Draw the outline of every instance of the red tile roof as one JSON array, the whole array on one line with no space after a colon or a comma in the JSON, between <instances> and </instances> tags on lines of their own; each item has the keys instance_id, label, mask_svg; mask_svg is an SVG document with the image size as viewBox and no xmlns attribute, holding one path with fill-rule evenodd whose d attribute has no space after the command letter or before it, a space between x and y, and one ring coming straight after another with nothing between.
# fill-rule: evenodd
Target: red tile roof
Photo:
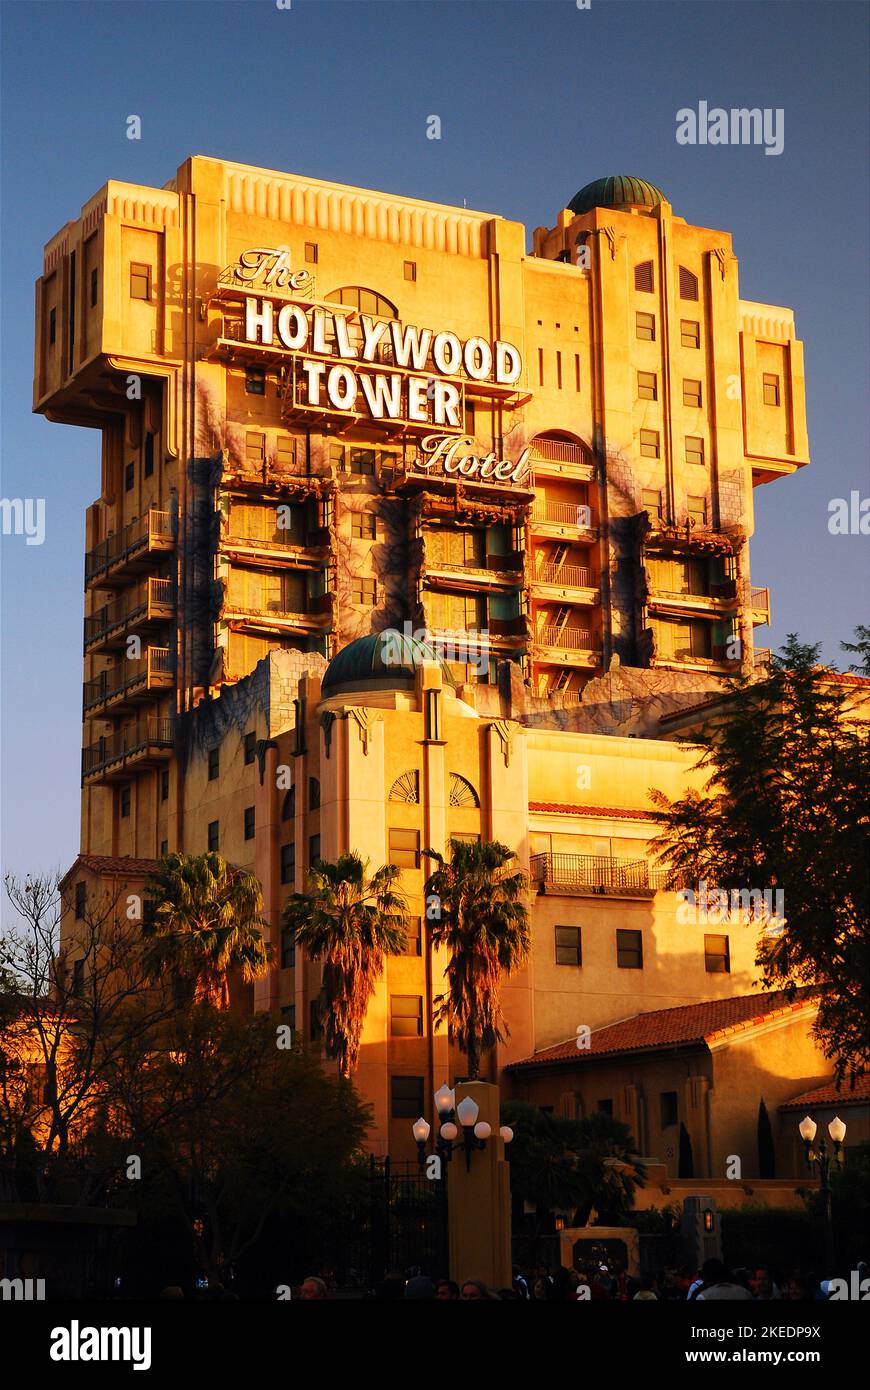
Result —
<instances>
[{"instance_id":1,"label":"red tile roof","mask_svg":"<svg viewBox=\"0 0 870 1390\"><path fill-rule=\"evenodd\" d=\"M853 1088L846 1079L839 1091L833 1081L824 1086L814 1089L780 1105L778 1109L806 1109L815 1106L842 1106L856 1104L867 1104L870 1100L870 1072L855 1080Z\"/></svg>"},{"instance_id":2,"label":"red tile roof","mask_svg":"<svg viewBox=\"0 0 870 1390\"><path fill-rule=\"evenodd\" d=\"M543 1050L523 1060L510 1064L510 1068L575 1062L598 1056L651 1050L682 1045L703 1044L732 1032L752 1028L773 1017L799 1011L811 1001L815 991L811 986L799 990L791 1002L783 991L724 999L638 1014L614 1024L593 1031L588 1049L578 1050L576 1038Z\"/></svg>"},{"instance_id":3,"label":"red tile roof","mask_svg":"<svg viewBox=\"0 0 870 1390\"><path fill-rule=\"evenodd\" d=\"M535 812L566 814L589 817L638 819L649 819L651 815L650 811L608 806L598 806L551 802L547 801L539 802L529 802L529 810Z\"/></svg>"},{"instance_id":4,"label":"red tile roof","mask_svg":"<svg viewBox=\"0 0 870 1390\"><path fill-rule=\"evenodd\" d=\"M82 867L96 874L108 877L141 877L147 875L156 869L159 860L120 856L111 856L80 854L63 877L62 882L77 868Z\"/></svg>"}]
</instances>

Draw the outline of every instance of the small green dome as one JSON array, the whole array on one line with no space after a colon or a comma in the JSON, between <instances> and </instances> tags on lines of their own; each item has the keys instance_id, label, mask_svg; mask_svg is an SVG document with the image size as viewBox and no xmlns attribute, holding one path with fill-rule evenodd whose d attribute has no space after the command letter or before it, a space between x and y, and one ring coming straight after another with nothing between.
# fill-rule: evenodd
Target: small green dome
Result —
<instances>
[{"instance_id":1,"label":"small green dome","mask_svg":"<svg viewBox=\"0 0 870 1390\"><path fill-rule=\"evenodd\" d=\"M630 176L611 176L598 179L584 186L567 205L578 216L596 207L609 208L617 210L632 206L642 206L653 207L666 200L666 195L658 188L645 180Z\"/></svg>"},{"instance_id":2,"label":"small green dome","mask_svg":"<svg viewBox=\"0 0 870 1390\"><path fill-rule=\"evenodd\" d=\"M424 662L435 662L440 665L446 684L453 686L454 682L448 667L430 644L419 639L389 628L377 633L358 638L342 648L330 662L324 674L321 687L323 698L363 687L378 689L413 689L416 669Z\"/></svg>"}]
</instances>

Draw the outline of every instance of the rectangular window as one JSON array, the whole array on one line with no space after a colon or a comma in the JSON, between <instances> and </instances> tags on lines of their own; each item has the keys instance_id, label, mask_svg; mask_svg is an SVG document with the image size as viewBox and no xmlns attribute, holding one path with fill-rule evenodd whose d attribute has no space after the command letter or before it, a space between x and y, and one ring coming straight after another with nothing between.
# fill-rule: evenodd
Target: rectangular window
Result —
<instances>
[{"instance_id":1,"label":"rectangular window","mask_svg":"<svg viewBox=\"0 0 870 1390\"><path fill-rule=\"evenodd\" d=\"M642 509L648 512L651 516L662 520L662 495L660 491L650 490L643 490L641 499L642 505Z\"/></svg>"},{"instance_id":2,"label":"rectangular window","mask_svg":"<svg viewBox=\"0 0 870 1390\"><path fill-rule=\"evenodd\" d=\"M208 750L208 781L218 780L220 769L220 748L216 747Z\"/></svg>"},{"instance_id":3,"label":"rectangular window","mask_svg":"<svg viewBox=\"0 0 870 1390\"><path fill-rule=\"evenodd\" d=\"M542 348L538 348L538 365L539 385L544 386L544 353Z\"/></svg>"},{"instance_id":4,"label":"rectangular window","mask_svg":"<svg viewBox=\"0 0 870 1390\"><path fill-rule=\"evenodd\" d=\"M596 1109L599 1113L607 1115L612 1117L613 1113L613 1102L612 1098L608 1098L604 1099L599 1099L596 1103Z\"/></svg>"},{"instance_id":5,"label":"rectangular window","mask_svg":"<svg viewBox=\"0 0 870 1390\"><path fill-rule=\"evenodd\" d=\"M562 356L560 351L556 351L556 367L557 389L562 390Z\"/></svg>"},{"instance_id":6,"label":"rectangular window","mask_svg":"<svg viewBox=\"0 0 870 1390\"><path fill-rule=\"evenodd\" d=\"M219 821L213 821L208 824L207 833L207 847L209 852L217 852L219 849Z\"/></svg>"},{"instance_id":7,"label":"rectangular window","mask_svg":"<svg viewBox=\"0 0 870 1390\"><path fill-rule=\"evenodd\" d=\"M350 473L361 475L373 475L375 471L375 450L370 449L352 448L350 452Z\"/></svg>"},{"instance_id":8,"label":"rectangular window","mask_svg":"<svg viewBox=\"0 0 870 1390\"><path fill-rule=\"evenodd\" d=\"M280 858L280 876L282 884L293 884L295 880L295 842L281 845Z\"/></svg>"},{"instance_id":9,"label":"rectangular window","mask_svg":"<svg viewBox=\"0 0 870 1390\"><path fill-rule=\"evenodd\" d=\"M295 1030L296 1024L296 1008L295 1004L282 1006L281 1011L282 1022L291 1029L291 1033Z\"/></svg>"},{"instance_id":10,"label":"rectangular window","mask_svg":"<svg viewBox=\"0 0 870 1390\"><path fill-rule=\"evenodd\" d=\"M151 267L145 264L131 263L130 270L130 298L146 301L151 301Z\"/></svg>"},{"instance_id":11,"label":"rectangular window","mask_svg":"<svg viewBox=\"0 0 870 1390\"><path fill-rule=\"evenodd\" d=\"M80 997L83 993L85 981L85 962L84 958L79 958L73 962L72 994L76 997Z\"/></svg>"},{"instance_id":12,"label":"rectangular window","mask_svg":"<svg viewBox=\"0 0 870 1390\"><path fill-rule=\"evenodd\" d=\"M681 346L696 349L700 348L700 325L698 321L682 319L680 327L681 329Z\"/></svg>"},{"instance_id":13,"label":"rectangular window","mask_svg":"<svg viewBox=\"0 0 870 1390\"><path fill-rule=\"evenodd\" d=\"M639 398L644 399L657 400L657 377L655 373L645 372L638 371L637 376L637 393Z\"/></svg>"},{"instance_id":14,"label":"rectangular window","mask_svg":"<svg viewBox=\"0 0 870 1390\"><path fill-rule=\"evenodd\" d=\"M404 261L404 280L411 282L415 282L417 278L417 267L415 262L411 261Z\"/></svg>"},{"instance_id":15,"label":"rectangular window","mask_svg":"<svg viewBox=\"0 0 870 1390\"><path fill-rule=\"evenodd\" d=\"M575 368L575 390L580 393L581 387L580 355L576 353L574 358Z\"/></svg>"},{"instance_id":16,"label":"rectangular window","mask_svg":"<svg viewBox=\"0 0 870 1390\"><path fill-rule=\"evenodd\" d=\"M251 764L255 761L256 755L256 735L255 731L249 731L244 736L244 761L245 765Z\"/></svg>"},{"instance_id":17,"label":"rectangular window","mask_svg":"<svg viewBox=\"0 0 870 1390\"><path fill-rule=\"evenodd\" d=\"M700 380L683 379L683 404L691 407L700 408L702 404L702 388Z\"/></svg>"},{"instance_id":18,"label":"rectangular window","mask_svg":"<svg viewBox=\"0 0 870 1390\"><path fill-rule=\"evenodd\" d=\"M653 314L637 312L636 315L636 338L640 340L651 341L655 341L655 318Z\"/></svg>"},{"instance_id":19,"label":"rectangular window","mask_svg":"<svg viewBox=\"0 0 870 1390\"><path fill-rule=\"evenodd\" d=\"M555 957L557 965L580 966L582 962L581 943L581 931L580 927L562 926L555 926Z\"/></svg>"},{"instance_id":20,"label":"rectangular window","mask_svg":"<svg viewBox=\"0 0 870 1390\"><path fill-rule=\"evenodd\" d=\"M422 1115L424 1107L424 1078L415 1076L395 1076L391 1076L391 1117L397 1119L410 1119L415 1120Z\"/></svg>"},{"instance_id":21,"label":"rectangular window","mask_svg":"<svg viewBox=\"0 0 870 1390\"><path fill-rule=\"evenodd\" d=\"M160 847L159 851L160 857L165 857L168 853L168 840L163 839L160 843Z\"/></svg>"},{"instance_id":22,"label":"rectangular window","mask_svg":"<svg viewBox=\"0 0 870 1390\"><path fill-rule=\"evenodd\" d=\"M294 437L278 435L276 449L276 461L279 468L288 469L294 467L296 454L296 441Z\"/></svg>"},{"instance_id":23,"label":"rectangular window","mask_svg":"<svg viewBox=\"0 0 870 1390\"><path fill-rule=\"evenodd\" d=\"M619 968L628 969L641 969L643 965L643 945L642 934L641 930L625 929L616 929L617 963Z\"/></svg>"},{"instance_id":24,"label":"rectangular window","mask_svg":"<svg viewBox=\"0 0 870 1390\"><path fill-rule=\"evenodd\" d=\"M307 264L318 264L318 244L311 242L304 242L304 259Z\"/></svg>"},{"instance_id":25,"label":"rectangular window","mask_svg":"<svg viewBox=\"0 0 870 1390\"><path fill-rule=\"evenodd\" d=\"M249 465L262 465L265 460L265 434L254 431L246 431L246 460Z\"/></svg>"},{"instance_id":26,"label":"rectangular window","mask_svg":"<svg viewBox=\"0 0 870 1390\"><path fill-rule=\"evenodd\" d=\"M685 438L686 463L695 464L703 465L705 461L705 448L703 438L690 436Z\"/></svg>"},{"instance_id":27,"label":"rectangular window","mask_svg":"<svg viewBox=\"0 0 870 1390\"><path fill-rule=\"evenodd\" d=\"M144 454L144 461L143 472L145 477L152 476L154 469L154 436L151 432L147 432L145 437Z\"/></svg>"},{"instance_id":28,"label":"rectangular window","mask_svg":"<svg viewBox=\"0 0 870 1390\"><path fill-rule=\"evenodd\" d=\"M678 1097L676 1091L666 1091L660 1093L660 1116L661 1128L665 1129L674 1126L678 1123Z\"/></svg>"},{"instance_id":29,"label":"rectangular window","mask_svg":"<svg viewBox=\"0 0 870 1390\"><path fill-rule=\"evenodd\" d=\"M98 300L98 269L94 267L91 271L90 284L90 303L91 307L96 307Z\"/></svg>"},{"instance_id":30,"label":"rectangular window","mask_svg":"<svg viewBox=\"0 0 870 1390\"><path fill-rule=\"evenodd\" d=\"M764 404L778 407L780 404L780 379L778 375L765 373L763 376L763 400Z\"/></svg>"},{"instance_id":31,"label":"rectangular window","mask_svg":"<svg viewBox=\"0 0 870 1390\"><path fill-rule=\"evenodd\" d=\"M392 865L404 868L419 869L420 861L420 832L412 829L389 828L389 847L388 862Z\"/></svg>"},{"instance_id":32,"label":"rectangular window","mask_svg":"<svg viewBox=\"0 0 870 1390\"><path fill-rule=\"evenodd\" d=\"M282 969L295 968L295 938L290 928L284 927L281 933L281 958L280 963Z\"/></svg>"},{"instance_id":33,"label":"rectangular window","mask_svg":"<svg viewBox=\"0 0 870 1390\"><path fill-rule=\"evenodd\" d=\"M352 580L350 588L350 601L366 606L374 606L376 602L376 580L357 577Z\"/></svg>"},{"instance_id":34,"label":"rectangular window","mask_svg":"<svg viewBox=\"0 0 870 1390\"><path fill-rule=\"evenodd\" d=\"M168 800L169 796L170 780L170 776L169 771L165 770L161 772L160 785L160 799L163 801Z\"/></svg>"},{"instance_id":35,"label":"rectangular window","mask_svg":"<svg viewBox=\"0 0 870 1390\"><path fill-rule=\"evenodd\" d=\"M705 934L704 942L705 956L705 968L707 973L730 973L730 960L729 939L728 935L713 935Z\"/></svg>"},{"instance_id":36,"label":"rectangular window","mask_svg":"<svg viewBox=\"0 0 870 1390\"><path fill-rule=\"evenodd\" d=\"M129 817L131 812L131 787L125 784L120 791L120 813L121 817Z\"/></svg>"},{"instance_id":37,"label":"rectangular window","mask_svg":"<svg viewBox=\"0 0 870 1390\"><path fill-rule=\"evenodd\" d=\"M317 860L321 859L321 838L319 834L315 834L309 837L309 856L308 860L309 868Z\"/></svg>"},{"instance_id":38,"label":"rectangular window","mask_svg":"<svg viewBox=\"0 0 870 1390\"><path fill-rule=\"evenodd\" d=\"M706 498L699 496L689 496L687 500L687 511L689 519L699 526L704 526L706 523Z\"/></svg>"},{"instance_id":39,"label":"rectangular window","mask_svg":"<svg viewBox=\"0 0 870 1390\"><path fill-rule=\"evenodd\" d=\"M56 342L57 308L52 308L49 313L49 346L54 345Z\"/></svg>"},{"instance_id":40,"label":"rectangular window","mask_svg":"<svg viewBox=\"0 0 870 1390\"><path fill-rule=\"evenodd\" d=\"M86 881L80 880L75 884L75 917L78 921L83 918L85 914L87 891Z\"/></svg>"},{"instance_id":41,"label":"rectangular window","mask_svg":"<svg viewBox=\"0 0 870 1390\"><path fill-rule=\"evenodd\" d=\"M641 430L639 436L640 456L660 458L660 437L658 431L648 430Z\"/></svg>"},{"instance_id":42,"label":"rectangular window","mask_svg":"<svg viewBox=\"0 0 870 1390\"><path fill-rule=\"evenodd\" d=\"M390 1032L392 1036L414 1036L419 1037L423 1035L422 1016L422 997L414 996L392 995L390 999Z\"/></svg>"},{"instance_id":43,"label":"rectangular window","mask_svg":"<svg viewBox=\"0 0 870 1390\"><path fill-rule=\"evenodd\" d=\"M252 840L255 836L255 807L251 806L244 809L244 840Z\"/></svg>"},{"instance_id":44,"label":"rectangular window","mask_svg":"<svg viewBox=\"0 0 870 1390\"><path fill-rule=\"evenodd\" d=\"M125 467L125 491L129 491L133 490L135 477L134 462L129 462Z\"/></svg>"},{"instance_id":45,"label":"rectangular window","mask_svg":"<svg viewBox=\"0 0 870 1390\"><path fill-rule=\"evenodd\" d=\"M373 514L365 512L354 512L351 516L351 534L353 538L366 539L374 539L376 535L376 520Z\"/></svg>"},{"instance_id":46,"label":"rectangular window","mask_svg":"<svg viewBox=\"0 0 870 1390\"><path fill-rule=\"evenodd\" d=\"M264 396L266 392L266 376L265 369L255 366L247 366L245 374L245 389L246 393Z\"/></svg>"},{"instance_id":47,"label":"rectangular window","mask_svg":"<svg viewBox=\"0 0 870 1390\"><path fill-rule=\"evenodd\" d=\"M407 918L406 929L406 945L402 955L413 957L420 957L422 952L422 931L421 916L411 916Z\"/></svg>"}]
</instances>

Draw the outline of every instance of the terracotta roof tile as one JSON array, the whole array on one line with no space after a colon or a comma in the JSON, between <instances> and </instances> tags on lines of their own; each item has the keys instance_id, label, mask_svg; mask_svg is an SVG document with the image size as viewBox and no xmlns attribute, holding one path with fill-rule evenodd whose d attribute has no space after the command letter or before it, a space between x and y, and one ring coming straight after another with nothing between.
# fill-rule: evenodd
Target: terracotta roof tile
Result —
<instances>
[{"instance_id":1,"label":"terracotta roof tile","mask_svg":"<svg viewBox=\"0 0 870 1390\"><path fill-rule=\"evenodd\" d=\"M810 1001L815 992L811 986L798 990L795 1000L790 1001L784 991L729 998L638 1014L614 1024L592 1031L590 1049L578 1051L575 1037L512 1064L508 1068L566 1063L597 1056L649 1050L683 1044L701 1044L735 1031L755 1026L772 1016L800 1010Z\"/></svg>"},{"instance_id":2,"label":"terracotta roof tile","mask_svg":"<svg viewBox=\"0 0 870 1390\"><path fill-rule=\"evenodd\" d=\"M128 856L112 856L80 854L64 876L62 882L80 866L97 874L112 877L130 876L135 877L147 875L157 868L158 860L139 858Z\"/></svg>"},{"instance_id":3,"label":"terracotta roof tile","mask_svg":"<svg viewBox=\"0 0 870 1390\"><path fill-rule=\"evenodd\" d=\"M582 805L544 801L540 802L532 801L529 805L529 811L563 814L570 814L587 817L619 818L630 819L649 819L651 815L650 811L632 809L621 807Z\"/></svg>"},{"instance_id":4,"label":"terracotta roof tile","mask_svg":"<svg viewBox=\"0 0 870 1390\"><path fill-rule=\"evenodd\" d=\"M856 1079L853 1088L846 1080L839 1091L833 1081L823 1086L807 1092L779 1106L779 1110L788 1109L804 1109L816 1106L830 1105L841 1106L870 1102L870 1072Z\"/></svg>"}]
</instances>

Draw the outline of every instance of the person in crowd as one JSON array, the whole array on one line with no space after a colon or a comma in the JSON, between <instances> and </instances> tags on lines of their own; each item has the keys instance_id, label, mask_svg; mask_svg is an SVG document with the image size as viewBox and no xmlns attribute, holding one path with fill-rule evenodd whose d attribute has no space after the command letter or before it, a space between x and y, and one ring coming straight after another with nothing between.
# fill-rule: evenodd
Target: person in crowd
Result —
<instances>
[{"instance_id":1,"label":"person in crowd","mask_svg":"<svg viewBox=\"0 0 870 1390\"><path fill-rule=\"evenodd\" d=\"M325 1282L321 1278L314 1276L307 1276L303 1281L300 1292L300 1296L303 1301L317 1301L326 1300L327 1296L327 1287Z\"/></svg>"},{"instance_id":2,"label":"person in crowd","mask_svg":"<svg viewBox=\"0 0 870 1390\"><path fill-rule=\"evenodd\" d=\"M774 1282L772 1273L769 1267L758 1267L750 1276L749 1283L752 1292L758 1301L767 1301L781 1299L782 1295L778 1287Z\"/></svg>"},{"instance_id":3,"label":"person in crowd","mask_svg":"<svg viewBox=\"0 0 870 1390\"><path fill-rule=\"evenodd\" d=\"M448 1279L442 1279L436 1284L435 1295L436 1300L445 1301L458 1301L460 1298L460 1291L459 1286L455 1281Z\"/></svg>"},{"instance_id":4,"label":"person in crowd","mask_svg":"<svg viewBox=\"0 0 870 1390\"><path fill-rule=\"evenodd\" d=\"M462 1301L488 1300L494 1299L496 1295L492 1293L483 1281L475 1280L468 1280L463 1283L460 1296Z\"/></svg>"},{"instance_id":5,"label":"person in crowd","mask_svg":"<svg viewBox=\"0 0 870 1390\"><path fill-rule=\"evenodd\" d=\"M417 1299L430 1300L435 1297L435 1286L431 1279L422 1275L418 1275L409 1279L405 1286L404 1299Z\"/></svg>"},{"instance_id":6,"label":"person in crowd","mask_svg":"<svg viewBox=\"0 0 870 1390\"><path fill-rule=\"evenodd\" d=\"M654 1280L649 1276L643 1276L640 1281L640 1286L638 1290L634 1295L632 1301L657 1301L657 1295L654 1288Z\"/></svg>"},{"instance_id":7,"label":"person in crowd","mask_svg":"<svg viewBox=\"0 0 870 1390\"><path fill-rule=\"evenodd\" d=\"M725 1300L732 1301L752 1301L752 1295L748 1289L737 1283L721 1261L709 1258L702 1267L703 1286L697 1294L697 1301L716 1301Z\"/></svg>"}]
</instances>

